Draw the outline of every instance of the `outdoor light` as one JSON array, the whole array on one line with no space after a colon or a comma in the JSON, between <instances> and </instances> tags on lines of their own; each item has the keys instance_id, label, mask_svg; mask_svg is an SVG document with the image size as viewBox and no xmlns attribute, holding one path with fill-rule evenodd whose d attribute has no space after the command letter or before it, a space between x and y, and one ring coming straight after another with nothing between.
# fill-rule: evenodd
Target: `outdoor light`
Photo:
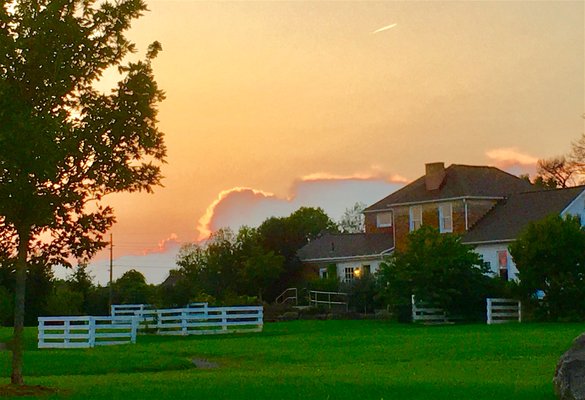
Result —
<instances>
[{"instance_id":1,"label":"outdoor light","mask_svg":"<svg viewBox=\"0 0 585 400\"><path fill-rule=\"evenodd\" d=\"M354 270L354 276L359 278L361 274L361 270L362 269L358 268Z\"/></svg>"}]
</instances>

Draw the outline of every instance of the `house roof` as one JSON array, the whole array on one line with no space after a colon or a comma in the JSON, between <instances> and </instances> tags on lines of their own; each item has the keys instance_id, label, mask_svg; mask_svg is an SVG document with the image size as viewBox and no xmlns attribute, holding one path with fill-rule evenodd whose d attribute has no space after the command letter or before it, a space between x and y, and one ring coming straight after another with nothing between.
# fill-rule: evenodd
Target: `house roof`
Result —
<instances>
[{"instance_id":1,"label":"house roof","mask_svg":"<svg viewBox=\"0 0 585 400\"><path fill-rule=\"evenodd\" d=\"M360 257L378 255L391 250L394 248L393 235L385 233L374 233L336 234L326 233L310 242L299 250L297 254L302 261L311 261Z\"/></svg>"},{"instance_id":2,"label":"house roof","mask_svg":"<svg viewBox=\"0 0 585 400\"><path fill-rule=\"evenodd\" d=\"M472 243L506 241L514 240L525 226L530 223L544 218L552 214L559 214L568 207L573 200L585 190L585 186L572 187L572 188L526 192L514 194L499 202L463 236L463 243Z\"/></svg>"},{"instance_id":3,"label":"house roof","mask_svg":"<svg viewBox=\"0 0 585 400\"><path fill-rule=\"evenodd\" d=\"M363 211L368 212L382 210L398 204L423 202L466 197L503 197L509 194L531 190L533 186L525 180L519 178L494 167L484 166L474 166L451 164L445 171L445 177L439 189L430 191L426 189L424 175L408 185L372 205Z\"/></svg>"}]
</instances>

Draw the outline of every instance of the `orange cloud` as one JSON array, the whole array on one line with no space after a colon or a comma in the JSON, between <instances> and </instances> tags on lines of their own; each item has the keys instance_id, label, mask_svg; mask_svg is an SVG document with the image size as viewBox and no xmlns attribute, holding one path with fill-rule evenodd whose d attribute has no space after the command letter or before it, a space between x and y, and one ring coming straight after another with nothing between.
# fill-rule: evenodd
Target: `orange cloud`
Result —
<instances>
[{"instance_id":1,"label":"orange cloud","mask_svg":"<svg viewBox=\"0 0 585 400\"><path fill-rule=\"evenodd\" d=\"M216 212L217 207L234 193L250 193L255 196L259 196L267 198L276 198L275 194L256 189L244 187L235 187L220 192L217 197L207 208L205 213L198 221L197 229L199 233L197 239L199 241L207 240L212 232L211 225Z\"/></svg>"},{"instance_id":2,"label":"orange cloud","mask_svg":"<svg viewBox=\"0 0 585 400\"><path fill-rule=\"evenodd\" d=\"M145 249L141 252L141 255L145 255L157 253L164 253L168 251L172 247L176 247L180 244L178 240L178 235L175 233L171 233L169 237L158 242L158 244L154 247L149 248Z\"/></svg>"},{"instance_id":3,"label":"orange cloud","mask_svg":"<svg viewBox=\"0 0 585 400\"><path fill-rule=\"evenodd\" d=\"M515 148L499 148L486 151L486 156L491 160L496 163L496 166L500 167L505 168L513 166L533 166L537 164L538 158L527 154L522 153Z\"/></svg>"},{"instance_id":4,"label":"orange cloud","mask_svg":"<svg viewBox=\"0 0 585 400\"><path fill-rule=\"evenodd\" d=\"M324 181L347 180L385 180L391 183L406 183L410 181L401 175L395 174L388 177L387 175L380 171L370 172L355 173L350 175L344 175L332 174L324 172L320 172L306 175L301 178L301 182Z\"/></svg>"}]
</instances>

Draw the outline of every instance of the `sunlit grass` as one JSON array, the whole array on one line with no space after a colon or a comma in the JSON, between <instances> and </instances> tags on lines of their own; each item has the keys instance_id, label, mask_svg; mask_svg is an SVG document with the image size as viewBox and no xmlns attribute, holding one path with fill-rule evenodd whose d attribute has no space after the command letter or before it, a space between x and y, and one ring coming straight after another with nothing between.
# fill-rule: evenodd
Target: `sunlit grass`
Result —
<instances>
[{"instance_id":1,"label":"sunlit grass","mask_svg":"<svg viewBox=\"0 0 585 400\"><path fill-rule=\"evenodd\" d=\"M585 324L554 324L422 326L402 325L379 321L298 321L265 325L264 333L240 335L197 337L171 337L139 336L137 344L89 349L36 350L36 328L27 329L25 368L28 384L57 387L63 391L51 398L82 399L361 399L554 399L551 382L557 360L576 336L585 330ZM8 383L10 354L3 351L0 355L0 383ZM203 358L219 363L219 368L206 370L194 368L192 358ZM0 341L9 337L9 329L0 329Z\"/></svg>"}]
</instances>

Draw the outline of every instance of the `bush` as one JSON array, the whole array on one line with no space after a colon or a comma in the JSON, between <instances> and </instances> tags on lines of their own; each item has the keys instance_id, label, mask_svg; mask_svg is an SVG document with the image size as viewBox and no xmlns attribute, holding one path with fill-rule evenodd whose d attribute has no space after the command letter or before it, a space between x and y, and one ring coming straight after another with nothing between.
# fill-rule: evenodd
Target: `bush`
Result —
<instances>
[{"instance_id":1,"label":"bush","mask_svg":"<svg viewBox=\"0 0 585 400\"><path fill-rule=\"evenodd\" d=\"M401 320L410 319L411 295L415 295L417 300L429 303L436 307L443 308L448 314L470 320L484 319L485 299L492 284L492 278L485 275L489 270L479 255L469 246L462 244L459 235L442 234L436 229L425 225L408 235L405 251L395 253L382 263L379 273L379 296L388 306L389 310Z\"/></svg>"},{"instance_id":2,"label":"bush","mask_svg":"<svg viewBox=\"0 0 585 400\"><path fill-rule=\"evenodd\" d=\"M510 252L515 262L519 272L519 291L527 308L531 311L535 318L543 320L555 320L564 321L585 319L585 229L581 225L579 218L570 216L563 218L558 215L553 215L542 220L529 224L514 243L510 245ZM541 302L536 295L539 290L545 294Z\"/></svg>"}]
</instances>

